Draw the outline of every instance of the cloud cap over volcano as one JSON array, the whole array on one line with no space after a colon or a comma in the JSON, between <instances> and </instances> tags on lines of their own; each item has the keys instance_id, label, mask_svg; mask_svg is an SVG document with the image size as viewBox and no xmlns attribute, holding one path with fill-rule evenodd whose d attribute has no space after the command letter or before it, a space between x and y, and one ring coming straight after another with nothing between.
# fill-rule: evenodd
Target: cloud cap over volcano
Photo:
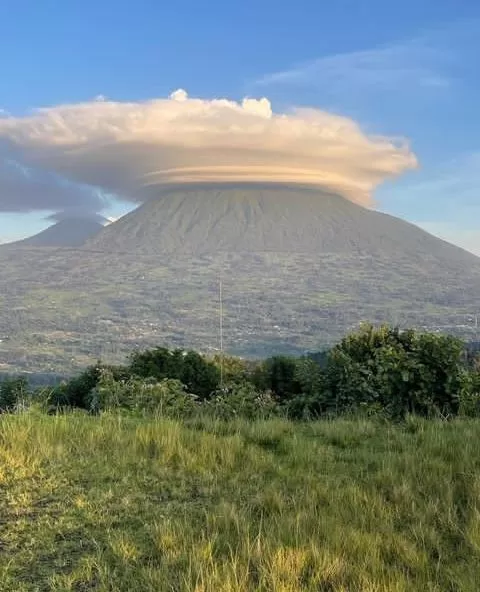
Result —
<instances>
[{"instance_id":1,"label":"cloud cap over volcano","mask_svg":"<svg viewBox=\"0 0 480 592\"><path fill-rule=\"evenodd\" d=\"M25 117L0 117L0 144L12 159L70 182L90 186L133 202L140 202L155 194L159 187L191 183L286 183L318 186L340 194L358 203L370 206L372 192L379 183L417 165L416 160L406 143L379 136L367 136L353 120L316 109L295 109L283 114L275 114L268 99L245 99L240 103L223 99L208 100L189 97L184 90L176 90L169 98L127 103L104 100L40 109ZM45 209L41 195L38 209ZM0 211L3 206L0 186Z\"/></svg>"}]
</instances>

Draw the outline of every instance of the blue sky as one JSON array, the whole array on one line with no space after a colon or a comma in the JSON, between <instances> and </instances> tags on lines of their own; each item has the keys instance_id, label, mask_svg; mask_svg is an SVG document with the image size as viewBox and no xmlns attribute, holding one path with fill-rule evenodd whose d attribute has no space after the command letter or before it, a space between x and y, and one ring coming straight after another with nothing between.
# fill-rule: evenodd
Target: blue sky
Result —
<instances>
[{"instance_id":1,"label":"blue sky","mask_svg":"<svg viewBox=\"0 0 480 592\"><path fill-rule=\"evenodd\" d=\"M374 0L301 1L294 3L245 1L240 3L186 1L176 5L154 1L78 2L0 0L0 109L14 116L22 116L32 108L91 100L99 94L118 101L135 101L166 96L176 88L187 88L190 95L208 98L218 97L269 96L276 111L294 105L313 106L352 117L368 132L407 137L420 162L420 169L382 186L374 195L380 209L422 225L429 230L480 253L480 231L477 227L480 213L480 77L477 72L480 55L480 3L476 0L405 0L396 3ZM6 240L30 234L46 226L41 214L0 214L0 239ZM109 213L117 215L126 210L124 205L113 207Z\"/></svg>"}]
</instances>

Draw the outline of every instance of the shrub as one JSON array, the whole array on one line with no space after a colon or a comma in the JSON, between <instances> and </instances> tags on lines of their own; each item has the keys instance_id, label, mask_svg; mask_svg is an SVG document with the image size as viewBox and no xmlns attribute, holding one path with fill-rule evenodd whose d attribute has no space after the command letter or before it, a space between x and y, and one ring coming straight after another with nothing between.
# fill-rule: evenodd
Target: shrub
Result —
<instances>
[{"instance_id":1,"label":"shrub","mask_svg":"<svg viewBox=\"0 0 480 592\"><path fill-rule=\"evenodd\" d=\"M22 377L16 378L8 378L0 382L0 411L4 412L7 411L12 411L20 405L24 405L29 396L28 387L28 381Z\"/></svg>"},{"instance_id":2,"label":"shrub","mask_svg":"<svg viewBox=\"0 0 480 592\"><path fill-rule=\"evenodd\" d=\"M359 409L363 406L376 409L381 408L392 417L404 417L408 412L423 415L440 414L444 415L457 414L459 406L459 395L464 379L464 368L462 362L463 343L451 336L418 333L412 330L403 331L385 326L378 328L366 324L357 332L346 337L330 351L325 372L325 383L327 407L336 412Z\"/></svg>"},{"instance_id":3,"label":"shrub","mask_svg":"<svg viewBox=\"0 0 480 592\"><path fill-rule=\"evenodd\" d=\"M470 417L480 417L480 370L473 370L465 373L464 380L460 393L459 412L460 415Z\"/></svg>"},{"instance_id":4,"label":"shrub","mask_svg":"<svg viewBox=\"0 0 480 592\"><path fill-rule=\"evenodd\" d=\"M186 417L194 413L196 406L196 396L188 393L182 383L175 379L163 379L159 381L152 379L143 379L132 377L125 380L117 380L110 371L104 370L97 385L90 393L89 407L92 412L119 410L126 410L132 412L153 414L171 417Z\"/></svg>"},{"instance_id":5,"label":"shrub","mask_svg":"<svg viewBox=\"0 0 480 592\"><path fill-rule=\"evenodd\" d=\"M196 352L177 349L172 351L166 348L157 348L143 352L135 353L131 358L128 370L131 375L143 378L153 378L160 380L169 378L178 380L186 386L187 390L202 399L209 398L218 387L220 382L220 370L215 364Z\"/></svg>"},{"instance_id":6,"label":"shrub","mask_svg":"<svg viewBox=\"0 0 480 592\"><path fill-rule=\"evenodd\" d=\"M286 415L289 419L307 421L319 418L324 412L321 398L316 395L302 393L295 396L291 399L285 402L283 407Z\"/></svg>"},{"instance_id":7,"label":"shrub","mask_svg":"<svg viewBox=\"0 0 480 592\"><path fill-rule=\"evenodd\" d=\"M120 379L128 377L128 373L125 367L119 366L106 366L99 362L89 367L79 375L72 378L69 381L65 381L58 385L43 392L42 396L44 403L52 409L68 407L72 407L84 409L88 409L90 402L90 393L95 389L99 382L104 371L108 370L116 379Z\"/></svg>"},{"instance_id":8,"label":"shrub","mask_svg":"<svg viewBox=\"0 0 480 592\"><path fill-rule=\"evenodd\" d=\"M286 411L288 416L293 419L300 419L304 420L318 417L326 411L325 387L323 373L318 362L310 357L303 357L296 360L295 373L295 381L301 394L293 394L288 400L284 401Z\"/></svg>"},{"instance_id":9,"label":"shrub","mask_svg":"<svg viewBox=\"0 0 480 592\"><path fill-rule=\"evenodd\" d=\"M256 370L253 376L253 382L258 390L271 392L276 399L281 402L285 402L302 392L302 388L297 376L297 359L285 356L275 356L264 361Z\"/></svg>"},{"instance_id":10,"label":"shrub","mask_svg":"<svg viewBox=\"0 0 480 592\"><path fill-rule=\"evenodd\" d=\"M252 420L257 419L264 419L272 416L278 413L278 406L270 393L258 391L253 384L246 382L242 384L232 383L225 386L220 390L215 393L213 397L202 405L204 411L220 419L227 420L239 417Z\"/></svg>"},{"instance_id":11,"label":"shrub","mask_svg":"<svg viewBox=\"0 0 480 592\"><path fill-rule=\"evenodd\" d=\"M213 363L221 374L223 371L223 384L239 384L251 381L254 370L258 363L256 363L232 356L215 354L211 359Z\"/></svg>"}]
</instances>

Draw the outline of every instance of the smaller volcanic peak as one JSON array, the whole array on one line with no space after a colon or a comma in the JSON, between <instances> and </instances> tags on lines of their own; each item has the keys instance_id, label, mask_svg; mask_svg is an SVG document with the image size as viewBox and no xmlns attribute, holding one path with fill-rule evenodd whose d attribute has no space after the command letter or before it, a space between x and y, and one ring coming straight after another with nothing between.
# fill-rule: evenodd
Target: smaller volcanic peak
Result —
<instances>
[{"instance_id":1,"label":"smaller volcanic peak","mask_svg":"<svg viewBox=\"0 0 480 592\"><path fill-rule=\"evenodd\" d=\"M70 218L64 218L41 232L33 236L14 243L19 246L38 247L68 247L73 248L82 246L102 230L103 224L97 219L81 217L74 217Z\"/></svg>"}]
</instances>

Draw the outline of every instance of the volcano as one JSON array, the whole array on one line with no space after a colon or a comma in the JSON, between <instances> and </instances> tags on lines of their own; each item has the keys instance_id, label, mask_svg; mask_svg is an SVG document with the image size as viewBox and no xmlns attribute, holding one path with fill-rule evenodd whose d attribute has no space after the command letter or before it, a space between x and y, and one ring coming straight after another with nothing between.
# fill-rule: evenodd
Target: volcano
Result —
<instances>
[{"instance_id":1,"label":"volcano","mask_svg":"<svg viewBox=\"0 0 480 592\"><path fill-rule=\"evenodd\" d=\"M219 347L219 285L223 295L223 343L227 351L249 357L323 349L365 320L448 332L472 340L476 334L475 314L480 313L480 259L400 219L362 207L339 196L303 186L198 186L164 188L158 195L118 221L97 231L79 248L42 249L31 243L0 247L0 287L4 305L0 314L1 332L10 337L0 348L3 364L50 371L85 365L98 359L119 363L131 349L164 345L193 348L207 352Z\"/></svg>"},{"instance_id":2,"label":"volcano","mask_svg":"<svg viewBox=\"0 0 480 592\"><path fill-rule=\"evenodd\" d=\"M66 218L52 225L38 234L14 243L20 246L39 247L80 247L102 230L103 226L99 221L88 218L77 217L73 218Z\"/></svg>"},{"instance_id":3,"label":"volcano","mask_svg":"<svg viewBox=\"0 0 480 592\"><path fill-rule=\"evenodd\" d=\"M340 196L305 187L273 186L218 187L214 185L193 187L166 191L100 232L87 242L86 248L118 252L126 250L137 253L162 255L183 254L197 255L222 252L231 253L261 253L266 252L311 254L319 257L334 253L370 257L385 256L394 258L425 257L444 262L454 262L467 267L480 265L480 258L435 237L413 225L392 216L364 208Z\"/></svg>"}]
</instances>

